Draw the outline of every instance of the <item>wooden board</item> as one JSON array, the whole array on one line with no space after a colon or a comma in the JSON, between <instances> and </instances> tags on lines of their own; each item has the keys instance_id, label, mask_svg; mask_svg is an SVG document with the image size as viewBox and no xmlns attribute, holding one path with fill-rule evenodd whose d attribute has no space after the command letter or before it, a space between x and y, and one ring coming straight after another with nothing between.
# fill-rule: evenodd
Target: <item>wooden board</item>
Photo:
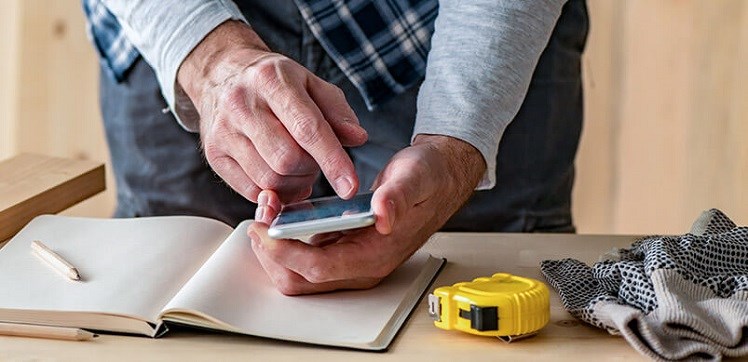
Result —
<instances>
[{"instance_id":1,"label":"wooden board","mask_svg":"<svg viewBox=\"0 0 748 362\"><path fill-rule=\"evenodd\" d=\"M104 164L96 162L59 158L30 154L22 154L10 159L0 162L0 241L5 240L12 236L35 216L50 213L57 213L98 193L105 189L105 183Z\"/></svg>"}]
</instances>

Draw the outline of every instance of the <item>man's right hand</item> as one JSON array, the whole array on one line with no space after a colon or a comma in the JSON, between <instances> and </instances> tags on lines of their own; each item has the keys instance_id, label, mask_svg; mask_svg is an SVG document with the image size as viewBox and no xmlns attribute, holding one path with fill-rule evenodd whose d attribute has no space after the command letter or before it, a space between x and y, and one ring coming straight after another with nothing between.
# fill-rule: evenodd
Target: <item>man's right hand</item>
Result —
<instances>
[{"instance_id":1,"label":"man's right hand","mask_svg":"<svg viewBox=\"0 0 748 362\"><path fill-rule=\"evenodd\" d=\"M359 124L356 116L339 88L319 78L299 64L282 55L272 52L248 25L235 21L228 21L219 26L206 36L182 63L177 74L177 80L197 109L200 116L200 133L205 156L212 168L235 190L255 203L261 190L275 190L283 203L304 199L311 194L313 184L320 169L341 198L351 198L358 190L358 182L352 162L342 146L359 146L367 140L367 133Z\"/></svg>"}]
</instances>

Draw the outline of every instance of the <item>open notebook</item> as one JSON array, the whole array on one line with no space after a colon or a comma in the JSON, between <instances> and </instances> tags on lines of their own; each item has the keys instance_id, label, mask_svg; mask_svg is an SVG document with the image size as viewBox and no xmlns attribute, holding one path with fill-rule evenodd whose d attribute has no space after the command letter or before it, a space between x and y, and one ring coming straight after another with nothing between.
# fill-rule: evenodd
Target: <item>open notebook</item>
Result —
<instances>
[{"instance_id":1,"label":"open notebook","mask_svg":"<svg viewBox=\"0 0 748 362\"><path fill-rule=\"evenodd\" d=\"M437 273L444 261L422 252L417 253L374 289L360 291L345 291L315 295L288 297L275 289L254 255L245 230L251 221L242 222L235 230L213 219L188 216L175 216L129 219L97 219L44 215L34 219L0 250L0 321L77 327L97 330L157 336L164 330L164 322L173 322L213 329L271 338L360 349L381 350L387 347ZM82 282L68 280L46 265L30 252L32 240L40 240L76 267L82 277Z\"/></svg>"}]
</instances>

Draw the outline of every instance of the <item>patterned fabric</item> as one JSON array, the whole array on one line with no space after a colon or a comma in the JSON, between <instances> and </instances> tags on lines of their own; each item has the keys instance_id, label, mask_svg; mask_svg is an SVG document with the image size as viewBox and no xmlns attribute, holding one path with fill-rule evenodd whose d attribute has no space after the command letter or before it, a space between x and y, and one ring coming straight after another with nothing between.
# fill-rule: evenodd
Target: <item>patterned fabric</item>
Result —
<instances>
[{"instance_id":1,"label":"patterned fabric","mask_svg":"<svg viewBox=\"0 0 748 362\"><path fill-rule=\"evenodd\" d=\"M124 80L124 76L134 63L139 56L139 54L135 47L128 41L123 32L119 23L115 17L104 5L100 0L83 0L82 3L87 20L87 29L89 36L92 40L99 55L101 62L106 66L102 68L109 70L109 75L118 81Z\"/></svg>"},{"instance_id":2,"label":"patterned fabric","mask_svg":"<svg viewBox=\"0 0 748 362\"><path fill-rule=\"evenodd\" d=\"M574 259L541 262L541 271L552 286L557 290L566 309L577 318L615 334L622 334L632 346L649 357L664 360L687 358L713 360L718 360L725 356L739 356L748 354L748 228L737 226L719 210L713 209L706 212L695 222L691 233L680 236L653 236L636 241L630 248L617 250L605 255L603 260L590 267Z\"/></svg>"},{"instance_id":3,"label":"patterned fabric","mask_svg":"<svg viewBox=\"0 0 748 362\"><path fill-rule=\"evenodd\" d=\"M297 5L312 31L331 57L362 94L369 108L398 94L402 93L421 79L425 72L427 56L430 46L430 41L438 8L438 0L296 0Z\"/></svg>"},{"instance_id":4,"label":"patterned fabric","mask_svg":"<svg viewBox=\"0 0 748 362\"><path fill-rule=\"evenodd\" d=\"M434 22L438 9L438 0L296 0L297 5L312 31L331 57L361 93L370 109L377 104L405 91L423 78ZM136 49L126 38L115 16L98 0L81 0L88 20L87 25L90 35L102 60L115 79L121 80L139 55Z\"/></svg>"}]
</instances>

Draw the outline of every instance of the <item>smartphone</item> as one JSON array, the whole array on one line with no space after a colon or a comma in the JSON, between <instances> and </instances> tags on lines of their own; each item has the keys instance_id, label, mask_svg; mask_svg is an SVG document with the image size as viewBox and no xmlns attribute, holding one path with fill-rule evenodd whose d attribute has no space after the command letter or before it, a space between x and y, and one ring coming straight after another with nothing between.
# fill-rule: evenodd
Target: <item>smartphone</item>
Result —
<instances>
[{"instance_id":1,"label":"smartphone","mask_svg":"<svg viewBox=\"0 0 748 362\"><path fill-rule=\"evenodd\" d=\"M375 216L371 208L371 201L372 193L359 194L348 200L342 199L336 196L312 199L296 203L284 205L280 212L271 224L268 231L269 236L276 239L287 238L295 238L315 234L359 228L369 226L375 223Z\"/></svg>"}]
</instances>

